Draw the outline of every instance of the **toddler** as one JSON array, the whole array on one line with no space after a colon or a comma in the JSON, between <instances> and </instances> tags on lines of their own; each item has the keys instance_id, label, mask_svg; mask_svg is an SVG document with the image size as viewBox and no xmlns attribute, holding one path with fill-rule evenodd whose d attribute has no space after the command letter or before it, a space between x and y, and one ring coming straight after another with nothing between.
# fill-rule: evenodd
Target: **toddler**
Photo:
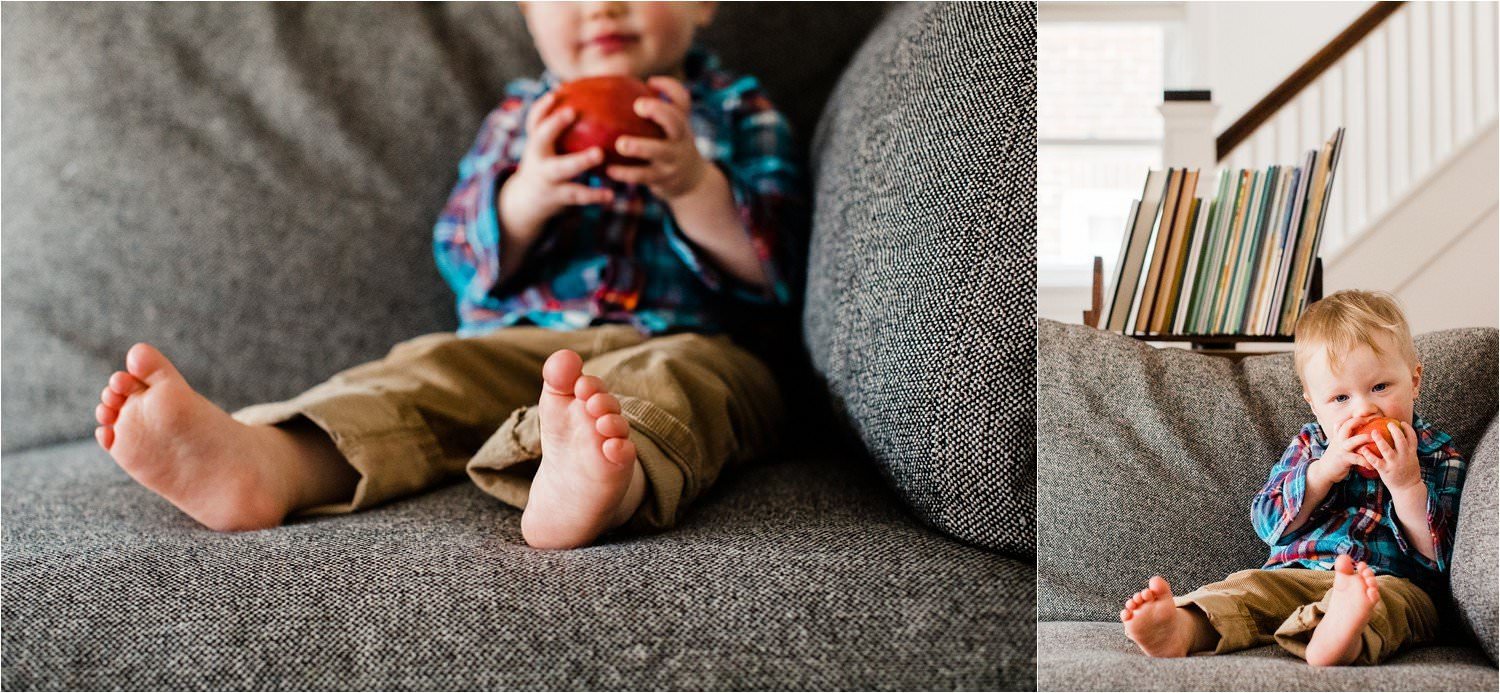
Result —
<instances>
[{"instance_id":1,"label":"toddler","mask_svg":"<svg viewBox=\"0 0 1500 693\"><path fill-rule=\"evenodd\" d=\"M577 548L618 527L642 531L670 527L727 465L752 457L773 445L782 415L781 397L766 365L723 335L728 321L775 313L792 301L792 227L803 218L786 120L769 104L755 80L722 72L714 56L692 45L695 32L713 19L715 3L522 3L521 10L547 71L539 80L518 80L484 123L434 231L436 266L458 296L459 332L428 335L396 345L385 359L351 368L289 401L253 406L230 415L196 393L160 351L139 343L126 355L126 370L112 374L96 412L98 441L129 475L209 528L225 531L270 528L297 514L351 513L467 475L486 492L524 510L520 526L526 543L539 548ZM554 142L578 114L554 107L553 88L563 81L602 74L641 77L662 97L637 99L634 111L661 126L664 138L620 137L616 150L643 163L605 166L601 148L558 156Z\"/></svg>"},{"instance_id":2,"label":"toddler","mask_svg":"<svg viewBox=\"0 0 1500 693\"><path fill-rule=\"evenodd\" d=\"M1127 635L1150 657L1180 657L1197 652L1223 653L1274 642L1313 665L1378 664L1403 647L1431 641L1439 624L1433 596L1443 594L1466 464L1448 436L1414 414L1422 373L1405 318L1388 294L1344 290L1312 305L1296 325L1294 359L1306 400L1318 422L1305 425L1270 474L1267 484L1251 503L1255 530L1272 548L1264 568L1244 571L1175 599L1168 583L1158 576L1125 604L1120 616ZM1394 443L1370 434L1353 435L1359 425L1382 415L1401 422L1388 425ZM1367 479L1355 468L1371 470L1379 476Z\"/></svg>"}]
</instances>

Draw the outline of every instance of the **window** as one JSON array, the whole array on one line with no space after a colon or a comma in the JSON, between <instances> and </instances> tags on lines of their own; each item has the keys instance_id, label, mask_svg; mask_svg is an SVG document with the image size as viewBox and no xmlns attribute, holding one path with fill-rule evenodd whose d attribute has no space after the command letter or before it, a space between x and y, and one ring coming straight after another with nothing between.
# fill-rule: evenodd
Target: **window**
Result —
<instances>
[{"instance_id":1,"label":"window","mask_svg":"<svg viewBox=\"0 0 1500 693\"><path fill-rule=\"evenodd\" d=\"M1152 11L1142 14L1126 4L1082 3L1078 5L1047 3L1042 8L1038 34L1038 283L1043 286L1088 286L1093 256L1104 257L1107 277L1117 258L1132 199L1138 198L1148 169L1161 167L1162 121L1159 111L1174 34L1181 23L1180 13L1160 3L1142 3Z\"/></svg>"}]
</instances>

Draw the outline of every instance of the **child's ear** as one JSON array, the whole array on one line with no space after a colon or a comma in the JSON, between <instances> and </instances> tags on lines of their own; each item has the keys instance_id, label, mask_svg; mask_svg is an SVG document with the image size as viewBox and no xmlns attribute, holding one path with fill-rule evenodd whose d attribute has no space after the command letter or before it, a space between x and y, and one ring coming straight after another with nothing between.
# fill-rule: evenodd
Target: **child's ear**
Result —
<instances>
[{"instance_id":1,"label":"child's ear","mask_svg":"<svg viewBox=\"0 0 1500 693\"><path fill-rule=\"evenodd\" d=\"M1302 397L1306 403L1310 406L1311 404L1311 398L1309 393L1305 389L1302 393Z\"/></svg>"},{"instance_id":2,"label":"child's ear","mask_svg":"<svg viewBox=\"0 0 1500 693\"><path fill-rule=\"evenodd\" d=\"M1413 400L1415 401L1419 395L1420 389L1422 370L1422 364L1418 363L1413 370Z\"/></svg>"}]
</instances>

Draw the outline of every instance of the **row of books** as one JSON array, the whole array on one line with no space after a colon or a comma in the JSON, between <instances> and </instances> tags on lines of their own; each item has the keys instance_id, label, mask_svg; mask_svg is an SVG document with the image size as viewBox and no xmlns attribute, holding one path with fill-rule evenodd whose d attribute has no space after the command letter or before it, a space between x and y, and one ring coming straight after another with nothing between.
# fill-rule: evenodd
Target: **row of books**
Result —
<instances>
[{"instance_id":1,"label":"row of books","mask_svg":"<svg viewBox=\"0 0 1500 693\"><path fill-rule=\"evenodd\" d=\"M1200 171L1176 169L1149 172L1141 199L1133 203L1102 326L1107 330L1134 335L1290 335L1305 305L1334 177L1342 147L1344 128L1339 128L1320 150L1309 150L1301 166L1272 166L1264 170L1224 170L1220 174L1213 200L1195 197Z\"/></svg>"}]
</instances>

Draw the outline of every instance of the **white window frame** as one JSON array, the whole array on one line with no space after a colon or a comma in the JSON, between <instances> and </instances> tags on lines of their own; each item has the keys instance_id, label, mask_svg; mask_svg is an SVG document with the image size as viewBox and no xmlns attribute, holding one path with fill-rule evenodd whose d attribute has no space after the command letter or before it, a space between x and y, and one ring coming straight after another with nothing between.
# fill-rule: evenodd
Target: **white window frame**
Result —
<instances>
[{"instance_id":1,"label":"white window frame","mask_svg":"<svg viewBox=\"0 0 1500 693\"><path fill-rule=\"evenodd\" d=\"M1191 51L1186 29L1187 9L1184 2L1065 2L1044 0L1038 4L1038 23L1149 23L1162 25L1164 30L1164 85L1169 89L1189 81L1188 57ZM1038 256L1038 286L1045 288L1068 288L1089 287L1092 283L1092 260L1079 263L1062 263L1043 260ZM1119 138L1039 138L1037 147L1098 146L1122 145L1127 146L1152 145L1160 148L1164 141L1160 138L1123 139ZM1142 181L1147 172L1142 170Z\"/></svg>"}]
</instances>

